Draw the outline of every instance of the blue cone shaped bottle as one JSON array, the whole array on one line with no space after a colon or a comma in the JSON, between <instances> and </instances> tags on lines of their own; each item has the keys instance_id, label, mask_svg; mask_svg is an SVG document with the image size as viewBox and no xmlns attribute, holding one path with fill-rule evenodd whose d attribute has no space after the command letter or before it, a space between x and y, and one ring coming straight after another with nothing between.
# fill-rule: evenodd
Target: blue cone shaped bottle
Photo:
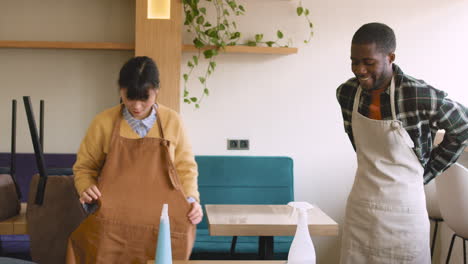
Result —
<instances>
[{"instance_id":1,"label":"blue cone shaped bottle","mask_svg":"<svg viewBox=\"0 0 468 264\"><path fill-rule=\"evenodd\" d=\"M170 226L168 212L168 204L163 204L159 228L157 245L156 252L155 264L172 264L172 252L171 247Z\"/></svg>"}]
</instances>

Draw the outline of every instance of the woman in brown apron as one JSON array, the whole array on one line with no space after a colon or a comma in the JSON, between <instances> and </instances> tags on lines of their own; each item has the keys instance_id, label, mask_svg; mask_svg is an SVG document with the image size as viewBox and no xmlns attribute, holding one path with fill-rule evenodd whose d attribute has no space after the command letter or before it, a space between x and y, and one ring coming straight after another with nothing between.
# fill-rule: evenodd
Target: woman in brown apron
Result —
<instances>
[{"instance_id":1,"label":"woman in brown apron","mask_svg":"<svg viewBox=\"0 0 468 264\"><path fill-rule=\"evenodd\" d=\"M66 263L143 263L154 258L161 210L164 203L169 204L169 211L173 259L185 260L189 258L195 238L195 225L201 221L202 211L198 201L199 197L197 183L197 166L178 114L163 105L156 105L159 83L158 71L154 61L147 57L134 57L121 68L119 82L122 104L107 110L98 115L91 125L81 145L74 168L75 178L75 185L80 195L80 200L87 208L95 203L98 207L70 236Z\"/></svg>"}]
</instances>

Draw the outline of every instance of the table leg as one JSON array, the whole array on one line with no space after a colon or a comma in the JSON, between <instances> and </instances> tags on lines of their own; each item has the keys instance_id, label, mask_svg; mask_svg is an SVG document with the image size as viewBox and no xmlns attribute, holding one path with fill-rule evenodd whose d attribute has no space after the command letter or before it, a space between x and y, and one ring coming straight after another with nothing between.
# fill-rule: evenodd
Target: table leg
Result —
<instances>
[{"instance_id":1,"label":"table leg","mask_svg":"<svg viewBox=\"0 0 468 264\"><path fill-rule=\"evenodd\" d=\"M273 259L274 245L274 237L272 236L260 236L259 239L259 245L258 254L261 260L271 260Z\"/></svg>"},{"instance_id":2,"label":"table leg","mask_svg":"<svg viewBox=\"0 0 468 264\"><path fill-rule=\"evenodd\" d=\"M231 256L234 256L235 252L236 242L237 244L237 238L238 238L237 236L233 236L231 244L230 253Z\"/></svg>"}]
</instances>

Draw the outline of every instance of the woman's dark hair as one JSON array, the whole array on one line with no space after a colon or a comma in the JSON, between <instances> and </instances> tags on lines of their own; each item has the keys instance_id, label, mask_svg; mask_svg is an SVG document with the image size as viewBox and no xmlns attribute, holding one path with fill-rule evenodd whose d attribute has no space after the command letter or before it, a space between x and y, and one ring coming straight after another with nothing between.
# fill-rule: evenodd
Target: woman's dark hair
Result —
<instances>
[{"instance_id":1,"label":"woman's dark hair","mask_svg":"<svg viewBox=\"0 0 468 264\"><path fill-rule=\"evenodd\" d=\"M150 58L146 56L139 56L131 59L124 64L120 71L118 83L120 89L127 89L127 98L131 100L147 100L149 96L149 89L159 89L159 74L158 69L154 61Z\"/></svg>"}]
</instances>

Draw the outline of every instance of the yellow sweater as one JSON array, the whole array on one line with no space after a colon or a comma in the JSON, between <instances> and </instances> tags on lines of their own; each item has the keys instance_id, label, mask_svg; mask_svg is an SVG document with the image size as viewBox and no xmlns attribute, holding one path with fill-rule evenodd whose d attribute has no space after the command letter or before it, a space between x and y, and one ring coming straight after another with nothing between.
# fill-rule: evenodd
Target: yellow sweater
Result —
<instances>
[{"instance_id":1,"label":"yellow sweater","mask_svg":"<svg viewBox=\"0 0 468 264\"><path fill-rule=\"evenodd\" d=\"M121 106L119 105L104 111L96 116L90 126L77 154L77 160L73 167L75 178L75 186L79 194L92 185L97 183L97 179L102 168L106 157L108 153L113 129L115 121L120 113ZM198 175L197 165L188 139L186 135L179 114L165 106L159 105L158 110L159 115L162 125L165 138L171 142L169 150L171 158L178 173L184 192L187 197L192 197L199 201L199 196L197 179ZM134 131L123 117L120 126L120 136L135 139L141 137ZM160 133L156 122L152 129L148 132L147 137L151 137L160 138Z\"/></svg>"}]
</instances>

